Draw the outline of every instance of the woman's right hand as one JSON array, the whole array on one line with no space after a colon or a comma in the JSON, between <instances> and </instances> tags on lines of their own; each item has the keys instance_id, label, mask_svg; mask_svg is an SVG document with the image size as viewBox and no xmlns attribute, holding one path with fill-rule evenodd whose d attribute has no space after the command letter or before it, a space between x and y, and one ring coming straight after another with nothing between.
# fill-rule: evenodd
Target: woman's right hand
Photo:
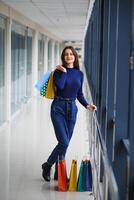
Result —
<instances>
[{"instance_id":1,"label":"woman's right hand","mask_svg":"<svg viewBox=\"0 0 134 200\"><path fill-rule=\"evenodd\" d=\"M86 108L91 112L97 111L97 109L96 105L92 104L89 104L89 106L88 104Z\"/></svg>"},{"instance_id":2,"label":"woman's right hand","mask_svg":"<svg viewBox=\"0 0 134 200\"><path fill-rule=\"evenodd\" d=\"M67 72L66 68L65 68L61 65L57 65L56 68L57 69L63 72Z\"/></svg>"}]
</instances>

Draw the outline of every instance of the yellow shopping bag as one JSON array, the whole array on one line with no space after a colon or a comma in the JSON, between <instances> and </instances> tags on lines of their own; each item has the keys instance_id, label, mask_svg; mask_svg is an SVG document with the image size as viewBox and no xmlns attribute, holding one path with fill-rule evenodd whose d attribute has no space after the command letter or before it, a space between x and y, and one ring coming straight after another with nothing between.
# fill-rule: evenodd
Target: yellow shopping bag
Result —
<instances>
[{"instance_id":1,"label":"yellow shopping bag","mask_svg":"<svg viewBox=\"0 0 134 200\"><path fill-rule=\"evenodd\" d=\"M49 77L48 84L46 90L45 98L46 96L46 98L53 99L55 95L55 88L54 84L53 75L54 72L51 72L50 79Z\"/></svg>"},{"instance_id":2,"label":"yellow shopping bag","mask_svg":"<svg viewBox=\"0 0 134 200\"><path fill-rule=\"evenodd\" d=\"M77 189L77 161L76 160L72 160L71 170L70 173L69 186L68 190L71 191L76 191Z\"/></svg>"}]
</instances>

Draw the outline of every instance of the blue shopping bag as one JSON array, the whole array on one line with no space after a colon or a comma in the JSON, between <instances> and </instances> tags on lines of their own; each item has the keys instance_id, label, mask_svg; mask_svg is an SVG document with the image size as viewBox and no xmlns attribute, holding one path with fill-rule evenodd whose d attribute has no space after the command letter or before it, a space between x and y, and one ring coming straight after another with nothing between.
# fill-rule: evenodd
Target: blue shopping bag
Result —
<instances>
[{"instance_id":1,"label":"blue shopping bag","mask_svg":"<svg viewBox=\"0 0 134 200\"><path fill-rule=\"evenodd\" d=\"M85 191L92 191L92 172L90 160L86 161L86 183L85 186L86 184Z\"/></svg>"},{"instance_id":2,"label":"blue shopping bag","mask_svg":"<svg viewBox=\"0 0 134 200\"><path fill-rule=\"evenodd\" d=\"M51 74L50 70L49 72L48 70L39 81L35 84L35 88L39 91L41 91L46 83L47 83Z\"/></svg>"}]
</instances>

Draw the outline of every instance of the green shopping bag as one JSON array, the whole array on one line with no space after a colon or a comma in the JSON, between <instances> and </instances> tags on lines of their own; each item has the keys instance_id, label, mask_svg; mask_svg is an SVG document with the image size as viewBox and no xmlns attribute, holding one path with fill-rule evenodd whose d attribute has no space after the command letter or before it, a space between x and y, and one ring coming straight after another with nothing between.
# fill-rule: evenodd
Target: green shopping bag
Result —
<instances>
[{"instance_id":1,"label":"green shopping bag","mask_svg":"<svg viewBox=\"0 0 134 200\"><path fill-rule=\"evenodd\" d=\"M77 191L82 192L86 190L86 166L85 161L82 161L80 167L78 179L77 186Z\"/></svg>"}]
</instances>

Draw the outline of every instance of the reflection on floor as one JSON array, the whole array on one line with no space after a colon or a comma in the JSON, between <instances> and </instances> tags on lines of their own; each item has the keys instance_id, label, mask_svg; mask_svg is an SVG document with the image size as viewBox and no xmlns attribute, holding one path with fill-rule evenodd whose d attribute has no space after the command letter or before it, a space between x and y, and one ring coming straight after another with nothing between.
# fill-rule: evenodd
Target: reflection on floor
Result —
<instances>
[{"instance_id":1,"label":"reflection on floor","mask_svg":"<svg viewBox=\"0 0 134 200\"><path fill-rule=\"evenodd\" d=\"M63 200L89 200L94 198L87 192L60 192L56 191L57 184L58 183L52 180L50 183L44 182L41 176L41 164L45 161L55 145L56 145L56 140L54 134L53 127L51 122L49 113L51 104L49 100L46 100L39 98L33 100L23 107L21 111L17 116L12 122L13 123L7 125L6 129L1 130L0 135L0 196L0 200ZM68 175L70 171L71 162L74 158L78 160L78 172L79 170L80 162L83 157L88 155L88 133L86 123L86 109L82 107L79 103L77 103L79 110L77 122L73 136L66 156ZM54 167L52 170L52 178L54 171Z\"/></svg>"}]
</instances>

